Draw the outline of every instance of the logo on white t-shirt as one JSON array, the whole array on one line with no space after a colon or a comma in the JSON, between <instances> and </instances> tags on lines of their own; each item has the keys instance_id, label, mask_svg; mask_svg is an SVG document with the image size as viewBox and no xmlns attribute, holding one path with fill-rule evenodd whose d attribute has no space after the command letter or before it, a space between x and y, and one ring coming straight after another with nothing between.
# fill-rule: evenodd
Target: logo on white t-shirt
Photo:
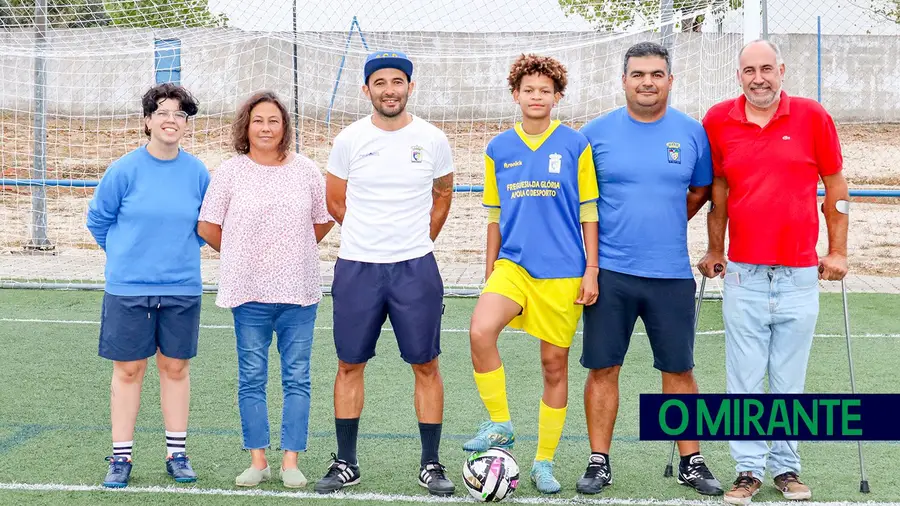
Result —
<instances>
[{"instance_id":1,"label":"logo on white t-shirt","mask_svg":"<svg viewBox=\"0 0 900 506\"><path fill-rule=\"evenodd\" d=\"M412 146L411 151L411 162L416 163L423 163L423 148L420 146Z\"/></svg>"},{"instance_id":2,"label":"logo on white t-shirt","mask_svg":"<svg viewBox=\"0 0 900 506\"><path fill-rule=\"evenodd\" d=\"M561 167L561 160L562 156L558 153L554 153L549 155L549 173L560 173Z\"/></svg>"}]
</instances>

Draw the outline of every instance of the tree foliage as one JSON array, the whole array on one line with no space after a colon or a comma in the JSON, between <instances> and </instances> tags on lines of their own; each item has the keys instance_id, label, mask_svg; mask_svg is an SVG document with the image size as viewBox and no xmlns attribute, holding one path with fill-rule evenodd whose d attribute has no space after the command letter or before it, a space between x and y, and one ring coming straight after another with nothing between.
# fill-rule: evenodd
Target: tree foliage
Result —
<instances>
[{"instance_id":1,"label":"tree foliage","mask_svg":"<svg viewBox=\"0 0 900 506\"><path fill-rule=\"evenodd\" d=\"M47 25L52 28L85 28L110 25L122 27L163 28L198 27L222 27L227 25L227 17L222 14L213 14L209 9L207 0L105 0L101 2L94 0L47 0ZM0 28L25 28L33 26L35 17L35 0L0 0Z\"/></svg>"},{"instance_id":2,"label":"tree foliage","mask_svg":"<svg viewBox=\"0 0 900 506\"><path fill-rule=\"evenodd\" d=\"M873 9L876 13L882 15L895 22L900 24L900 0L882 0L874 3Z\"/></svg>"},{"instance_id":3,"label":"tree foliage","mask_svg":"<svg viewBox=\"0 0 900 506\"><path fill-rule=\"evenodd\" d=\"M579 15L600 31L623 31L633 27L637 20L660 20L662 13L660 0L557 0L566 15ZM675 19L681 19L681 31L699 31L707 11L716 16L723 16L728 10L740 8L743 0L672 0Z\"/></svg>"},{"instance_id":4,"label":"tree foliage","mask_svg":"<svg viewBox=\"0 0 900 506\"><path fill-rule=\"evenodd\" d=\"M47 0L47 23L50 27L73 28L84 28L108 25L110 20L102 5L93 0ZM35 0L0 0L0 28L24 28L33 26L35 15Z\"/></svg>"},{"instance_id":5,"label":"tree foliage","mask_svg":"<svg viewBox=\"0 0 900 506\"><path fill-rule=\"evenodd\" d=\"M227 17L223 14L214 14L209 9L207 0L105 0L104 5L113 25L127 27L178 28L211 27L223 27L227 25Z\"/></svg>"}]
</instances>

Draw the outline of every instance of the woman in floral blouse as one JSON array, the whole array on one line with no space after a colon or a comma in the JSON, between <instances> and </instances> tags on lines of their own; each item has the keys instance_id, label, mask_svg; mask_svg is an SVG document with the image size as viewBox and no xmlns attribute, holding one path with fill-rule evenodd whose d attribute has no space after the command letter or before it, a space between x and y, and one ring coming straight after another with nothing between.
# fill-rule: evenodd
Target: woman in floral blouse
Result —
<instances>
[{"instance_id":1,"label":"woman in floral blouse","mask_svg":"<svg viewBox=\"0 0 900 506\"><path fill-rule=\"evenodd\" d=\"M335 225L326 208L324 178L311 159L291 151L293 129L287 109L273 92L264 91L254 95L240 107L233 125L233 147L238 155L226 161L214 172L199 215L198 232L207 243L221 253L220 278L216 305L232 310L236 335L239 377L238 400L242 425L243 447L250 450L252 465L236 478L237 486L252 486L272 478L265 452L270 443L266 394L269 348L275 333L281 361L283 404L280 444L283 454L280 475L285 486L293 488L304 487L308 481L298 467L298 453L307 449L310 402L310 360L317 307L321 298L318 244Z\"/></svg>"}]
</instances>

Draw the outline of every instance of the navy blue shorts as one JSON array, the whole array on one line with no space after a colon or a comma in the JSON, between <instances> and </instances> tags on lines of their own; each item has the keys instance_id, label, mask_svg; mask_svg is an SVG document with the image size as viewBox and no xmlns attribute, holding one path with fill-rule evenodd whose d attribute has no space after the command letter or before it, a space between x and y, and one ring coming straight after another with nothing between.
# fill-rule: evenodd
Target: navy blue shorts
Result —
<instances>
[{"instance_id":1,"label":"navy blue shorts","mask_svg":"<svg viewBox=\"0 0 900 506\"><path fill-rule=\"evenodd\" d=\"M197 355L201 306L201 296L120 296L104 293L102 308L99 348L99 355L104 358L116 361L133 361L145 359L155 355L158 349L163 356L176 359L190 359Z\"/></svg>"},{"instance_id":2,"label":"navy blue shorts","mask_svg":"<svg viewBox=\"0 0 900 506\"><path fill-rule=\"evenodd\" d=\"M602 369L623 364L638 316L644 323L654 357L653 367L663 372L678 373L693 369L694 323L696 282L692 279L661 279L640 277L601 269L599 275L599 296L596 303L584 308L584 328L581 364L588 369Z\"/></svg>"},{"instance_id":3,"label":"navy blue shorts","mask_svg":"<svg viewBox=\"0 0 900 506\"><path fill-rule=\"evenodd\" d=\"M372 263L352 261L338 258L335 266L332 290L334 330L334 339L338 358L345 363L355 364L364 363L375 356L376 345L383 325L388 317L396 337L402 359L409 364L422 364L430 362L440 354L440 332L443 309L443 284L434 255L430 253L422 257L395 263Z\"/></svg>"}]
</instances>

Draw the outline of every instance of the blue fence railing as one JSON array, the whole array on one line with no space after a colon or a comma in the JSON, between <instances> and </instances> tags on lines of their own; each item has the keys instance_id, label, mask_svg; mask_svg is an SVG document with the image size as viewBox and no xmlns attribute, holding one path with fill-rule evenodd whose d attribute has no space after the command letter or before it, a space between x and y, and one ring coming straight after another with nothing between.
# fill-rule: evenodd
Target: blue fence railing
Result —
<instances>
[{"instance_id":1,"label":"blue fence railing","mask_svg":"<svg viewBox=\"0 0 900 506\"><path fill-rule=\"evenodd\" d=\"M0 179L0 190L4 187L35 187L33 186L56 187L89 188L98 186L99 180L70 180L48 179L44 180L32 179ZM900 189L896 190L880 189L850 189L850 197L859 197L900 198ZM453 190L458 193L478 193L483 192L483 185L456 185ZM819 188L818 191L818 196L824 196L824 189Z\"/></svg>"}]
</instances>

